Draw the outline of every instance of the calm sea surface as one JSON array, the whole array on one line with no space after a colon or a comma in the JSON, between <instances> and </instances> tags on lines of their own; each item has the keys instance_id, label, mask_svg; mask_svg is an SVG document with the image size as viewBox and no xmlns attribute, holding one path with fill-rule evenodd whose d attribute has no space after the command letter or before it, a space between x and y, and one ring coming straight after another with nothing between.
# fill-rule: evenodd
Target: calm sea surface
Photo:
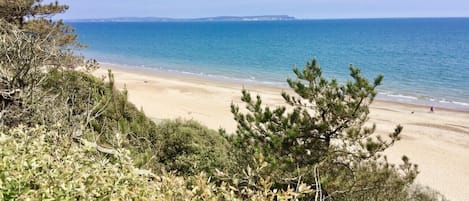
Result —
<instances>
[{"instance_id":1,"label":"calm sea surface","mask_svg":"<svg viewBox=\"0 0 469 201\"><path fill-rule=\"evenodd\" d=\"M274 22L171 22L69 23L75 27L80 41L90 46L82 52L85 56L95 58L102 62L135 68L146 68L202 76L207 78L275 85L285 85L286 78L294 76L291 70L293 66L303 67L306 62L316 56L326 76L343 81L349 78L348 64L359 66L367 77L371 79L379 74L385 74L384 84L379 88L380 98L399 101L469 110L469 18L450 18L446 19L387 19L341 20L282 21Z\"/></svg>"}]
</instances>

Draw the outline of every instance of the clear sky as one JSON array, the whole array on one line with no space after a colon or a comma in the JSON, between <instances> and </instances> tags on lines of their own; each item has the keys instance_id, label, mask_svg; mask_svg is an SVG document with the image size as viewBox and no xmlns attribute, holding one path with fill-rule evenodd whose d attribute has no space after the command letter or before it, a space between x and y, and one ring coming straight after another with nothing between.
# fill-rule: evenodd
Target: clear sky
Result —
<instances>
[{"instance_id":1,"label":"clear sky","mask_svg":"<svg viewBox=\"0 0 469 201\"><path fill-rule=\"evenodd\" d=\"M274 15L281 14L293 16L300 18L372 18L395 17L465 17L469 16L469 0L59 0L59 2L70 5L70 10L58 17L65 19L111 18L114 17L157 17L190 18L218 16Z\"/></svg>"}]
</instances>

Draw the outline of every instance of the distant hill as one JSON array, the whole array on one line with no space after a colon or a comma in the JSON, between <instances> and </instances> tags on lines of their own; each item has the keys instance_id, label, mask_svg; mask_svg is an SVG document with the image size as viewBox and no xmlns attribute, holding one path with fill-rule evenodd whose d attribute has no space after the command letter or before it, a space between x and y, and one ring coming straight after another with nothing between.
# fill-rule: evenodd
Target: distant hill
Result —
<instances>
[{"instance_id":1,"label":"distant hill","mask_svg":"<svg viewBox=\"0 0 469 201\"><path fill-rule=\"evenodd\" d=\"M123 17L115 18L93 19L71 19L65 21L72 22L186 22L191 22L202 21L200 22L209 21L279 21L292 20L296 20L296 18L286 15L264 15L262 16L219 16L215 17L197 18L186 18L188 19L180 18L171 18L149 17Z\"/></svg>"}]
</instances>

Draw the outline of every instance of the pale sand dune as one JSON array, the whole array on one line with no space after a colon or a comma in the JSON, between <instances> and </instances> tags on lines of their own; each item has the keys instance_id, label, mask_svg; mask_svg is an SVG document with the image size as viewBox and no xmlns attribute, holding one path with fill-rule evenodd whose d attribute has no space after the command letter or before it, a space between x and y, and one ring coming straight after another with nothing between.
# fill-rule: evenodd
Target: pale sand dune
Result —
<instances>
[{"instance_id":1,"label":"pale sand dune","mask_svg":"<svg viewBox=\"0 0 469 201\"><path fill-rule=\"evenodd\" d=\"M404 126L401 140L387 152L388 158L394 162L400 162L400 158L404 154L410 157L411 161L418 164L421 172L418 177L417 182L431 187L441 192L451 200L469 200L469 112L456 111L437 109L435 113L428 113L430 108L382 101L376 101L371 107L371 121L377 124L377 132L384 134L392 132L397 123ZM154 120L178 118L194 119L214 129L223 128L230 132L235 131L236 125L230 112L230 102L240 103L240 92L243 86L239 84L213 81L197 78L150 72L139 70L131 70L113 67L116 83L119 88L123 88L125 83L129 93L129 100L139 107L143 107L146 114ZM282 89L263 86L248 85L244 87L255 94L259 93L263 98L264 102L270 105L279 105L283 103L280 93ZM99 76L107 73L104 67L94 73Z\"/></svg>"}]
</instances>

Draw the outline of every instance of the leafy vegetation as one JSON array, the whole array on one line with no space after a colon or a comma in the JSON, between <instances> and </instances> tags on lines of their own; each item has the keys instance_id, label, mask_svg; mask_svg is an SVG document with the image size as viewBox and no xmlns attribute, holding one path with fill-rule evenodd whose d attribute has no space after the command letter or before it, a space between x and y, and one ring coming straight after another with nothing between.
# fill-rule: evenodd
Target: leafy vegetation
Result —
<instances>
[{"instance_id":1,"label":"leafy vegetation","mask_svg":"<svg viewBox=\"0 0 469 201\"><path fill-rule=\"evenodd\" d=\"M47 18L68 8L57 3L44 4L39 0L22 0L18 1L0 0L0 199L5 200L200 200L437 200L444 199L439 193L412 184L418 173L416 166L403 156L403 164L396 166L388 163L382 152L397 141L402 127L398 126L386 139L374 134L375 126L365 127L369 111L368 106L373 101L383 76L377 77L373 83L361 76L359 68L350 67L352 80L344 84L322 78L321 69L315 59L302 70L293 69L299 80L288 80L289 85L298 96L282 94L288 106L275 108L264 107L260 96L254 99L244 89L242 99L247 108L245 115L236 105L232 105L232 111L238 124L237 133L232 135L211 130L194 121L170 120L155 123L127 100L127 92L115 90L113 73L102 79L93 76L88 72L96 67L95 61L86 62L71 51L80 46L70 28L59 21L52 21ZM81 70L73 67L84 66Z\"/></svg>"},{"instance_id":2,"label":"leafy vegetation","mask_svg":"<svg viewBox=\"0 0 469 201\"><path fill-rule=\"evenodd\" d=\"M60 125L51 127L42 126L29 128L23 127L12 128L5 132L0 134L0 190L0 200L242 200L246 199L253 200L294 199L302 194L290 189L286 191L275 191L269 188L268 183L264 183L263 191L244 189L249 193L242 197L234 187L224 183L218 185L214 183L203 173L191 177L185 178L166 173L154 174L149 171L135 168L130 153L125 149L115 149L109 158L103 158L96 144L91 142L77 143L55 129L61 130Z\"/></svg>"}]
</instances>

